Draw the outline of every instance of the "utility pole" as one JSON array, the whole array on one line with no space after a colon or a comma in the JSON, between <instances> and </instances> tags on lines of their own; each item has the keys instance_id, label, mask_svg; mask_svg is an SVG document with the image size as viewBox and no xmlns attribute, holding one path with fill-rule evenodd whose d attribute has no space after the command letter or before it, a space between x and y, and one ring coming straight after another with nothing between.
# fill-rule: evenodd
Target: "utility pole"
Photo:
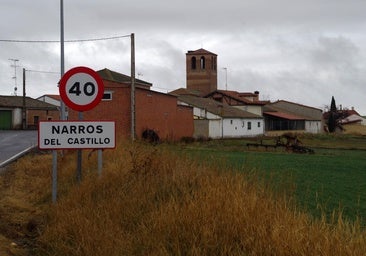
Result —
<instances>
[{"instance_id":1,"label":"utility pole","mask_svg":"<svg viewBox=\"0 0 366 256\"><path fill-rule=\"evenodd\" d=\"M26 87L26 71L24 67L23 70L23 95L22 112L22 127L24 131L27 127L26 118Z\"/></svg>"},{"instance_id":2,"label":"utility pole","mask_svg":"<svg viewBox=\"0 0 366 256\"><path fill-rule=\"evenodd\" d=\"M13 62L13 66L12 64L11 67L14 67L14 76L11 78L14 79L15 83L14 90L14 94L16 97L17 93L17 74L16 70L18 66L19 67L16 63L20 60L16 59L8 59Z\"/></svg>"},{"instance_id":3,"label":"utility pole","mask_svg":"<svg viewBox=\"0 0 366 256\"><path fill-rule=\"evenodd\" d=\"M135 120L136 122L135 111L135 44L134 33L132 33L131 36L131 137L132 141L134 141L136 137Z\"/></svg>"}]
</instances>

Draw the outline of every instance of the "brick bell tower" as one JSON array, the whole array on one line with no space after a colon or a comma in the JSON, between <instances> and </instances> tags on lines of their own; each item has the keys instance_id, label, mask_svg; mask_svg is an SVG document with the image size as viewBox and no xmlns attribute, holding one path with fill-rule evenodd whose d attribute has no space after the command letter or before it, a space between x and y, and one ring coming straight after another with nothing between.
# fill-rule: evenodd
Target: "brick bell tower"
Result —
<instances>
[{"instance_id":1,"label":"brick bell tower","mask_svg":"<svg viewBox=\"0 0 366 256\"><path fill-rule=\"evenodd\" d=\"M217 90L217 55L202 48L194 51L188 51L186 54L186 88L189 90L199 91L201 97L213 91Z\"/></svg>"}]
</instances>

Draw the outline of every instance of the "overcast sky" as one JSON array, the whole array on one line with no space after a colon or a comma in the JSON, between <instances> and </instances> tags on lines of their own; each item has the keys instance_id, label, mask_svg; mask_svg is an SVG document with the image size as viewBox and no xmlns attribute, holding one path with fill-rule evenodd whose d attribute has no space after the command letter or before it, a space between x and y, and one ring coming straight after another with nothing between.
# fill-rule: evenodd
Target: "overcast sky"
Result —
<instances>
[{"instance_id":1,"label":"overcast sky","mask_svg":"<svg viewBox=\"0 0 366 256\"><path fill-rule=\"evenodd\" d=\"M136 75L141 79L153 84L152 89L165 92L184 87L186 83L185 55L187 51L202 48L218 54L218 87L223 90L227 81L228 90L247 92L259 91L262 100L286 100L322 109L331 102L331 97L335 96L336 104L348 108L354 107L361 115L366 115L366 0L228 0L224 1L210 0L191 1L161 0L154 1L146 0L64 0L65 40L78 40L124 36L119 39L65 43L65 70L78 66L86 66L96 70L107 68L130 76L130 34L135 33L136 53ZM4 40L56 41L60 39L60 0L1 0L0 7L0 78L0 95L13 95L15 85L13 61L8 59L17 59L17 94L22 96L22 69L26 68L26 92L28 96L35 97L51 93L58 93L57 83L60 78L60 43L35 43L5 42Z\"/></svg>"}]
</instances>

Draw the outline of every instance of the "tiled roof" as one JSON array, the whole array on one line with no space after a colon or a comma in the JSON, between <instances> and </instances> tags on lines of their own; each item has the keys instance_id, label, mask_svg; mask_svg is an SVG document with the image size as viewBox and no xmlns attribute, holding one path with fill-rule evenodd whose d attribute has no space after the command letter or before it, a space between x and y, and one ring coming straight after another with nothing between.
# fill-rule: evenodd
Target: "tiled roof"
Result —
<instances>
[{"instance_id":1,"label":"tiled roof","mask_svg":"<svg viewBox=\"0 0 366 256\"><path fill-rule=\"evenodd\" d=\"M197 90L192 90L184 88L180 88L175 90L174 90L170 92L169 93L169 94L177 96L184 95L200 96L200 94L201 92Z\"/></svg>"},{"instance_id":2,"label":"tiled roof","mask_svg":"<svg viewBox=\"0 0 366 256\"><path fill-rule=\"evenodd\" d=\"M283 118L281 119L294 120L306 120L304 119L306 118L302 117L292 114L281 112L265 112L262 114L270 115L276 117Z\"/></svg>"},{"instance_id":3,"label":"tiled roof","mask_svg":"<svg viewBox=\"0 0 366 256\"><path fill-rule=\"evenodd\" d=\"M241 102L246 105L264 105L268 103L268 101L264 101L256 100L253 101L248 99L244 97L240 97L240 95L247 95L247 93L241 93L236 91L222 90L217 90L210 93L205 96L206 98L218 93L231 98L237 101Z\"/></svg>"},{"instance_id":4,"label":"tiled roof","mask_svg":"<svg viewBox=\"0 0 366 256\"><path fill-rule=\"evenodd\" d=\"M0 107L13 108L19 108L23 107L23 97L21 96L0 96ZM51 104L41 101L28 97L26 97L25 100L26 107L29 109L40 109L57 110L57 107Z\"/></svg>"},{"instance_id":5,"label":"tiled roof","mask_svg":"<svg viewBox=\"0 0 366 256\"><path fill-rule=\"evenodd\" d=\"M183 95L178 97L178 100L181 101L198 108L205 109L209 112L222 117L231 118L229 117L236 118L250 118L261 119L262 117L258 115L239 109L216 101L208 98L203 98L187 95Z\"/></svg>"},{"instance_id":6,"label":"tiled roof","mask_svg":"<svg viewBox=\"0 0 366 256\"><path fill-rule=\"evenodd\" d=\"M317 108L312 107L296 103L283 100L278 100L278 101L265 105L263 109L263 112L268 114L269 113L277 112L279 113L283 113L286 115L299 117L302 120L312 121L317 120L321 120L322 118L322 110ZM309 111L302 112L304 111L296 111L297 107L300 109L306 109L311 111L307 112ZM285 104L280 104L283 103Z\"/></svg>"},{"instance_id":7,"label":"tiled roof","mask_svg":"<svg viewBox=\"0 0 366 256\"><path fill-rule=\"evenodd\" d=\"M106 69L104 69L97 71L97 72L102 79L120 83L127 83L127 84L131 83L131 77L105 68ZM135 79L135 83L139 85L147 86L151 87L152 85L152 84L145 81L139 79Z\"/></svg>"},{"instance_id":8,"label":"tiled roof","mask_svg":"<svg viewBox=\"0 0 366 256\"><path fill-rule=\"evenodd\" d=\"M274 105L278 103L282 103L281 102L293 105L297 105L303 107L309 108L317 110L320 110L321 112L321 109L305 105L298 103L288 101L284 100L277 100L277 101L270 103L273 105Z\"/></svg>"},{"instance_id":9,"label":"tiled roof","mask_svg":"<svg viewBox=\"0 0 366 256\"><path fill-rule=\"evenodd\" d=\"M197 50L189 50L187 53L187 55L191 55L204 54L216 55L217 57L217 54L213 53L202 48L201 48Z\"/></svg>"}]
</instances>

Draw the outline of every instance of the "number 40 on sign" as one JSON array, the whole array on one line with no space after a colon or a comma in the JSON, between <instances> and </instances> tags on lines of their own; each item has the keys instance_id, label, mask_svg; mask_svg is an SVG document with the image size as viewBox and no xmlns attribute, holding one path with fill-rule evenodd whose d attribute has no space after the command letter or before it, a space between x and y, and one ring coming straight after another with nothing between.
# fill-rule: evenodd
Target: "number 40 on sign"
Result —
<instances>
[{"instance_id":1,"label":"number 40 on sign","mask_svg":"<svg viewBox=\"0 0 366 256\"><path fill-rule=\"evenodd\" d=\"M93 70L89 68L85 67L75 67L66 72L60 81L59 91L61 98L67 106L77 111L86 111L91 109L95 107L101 100L103 96L104 92L104 87L103 82L99 75Z\"/></svg>"}]
</instances>

